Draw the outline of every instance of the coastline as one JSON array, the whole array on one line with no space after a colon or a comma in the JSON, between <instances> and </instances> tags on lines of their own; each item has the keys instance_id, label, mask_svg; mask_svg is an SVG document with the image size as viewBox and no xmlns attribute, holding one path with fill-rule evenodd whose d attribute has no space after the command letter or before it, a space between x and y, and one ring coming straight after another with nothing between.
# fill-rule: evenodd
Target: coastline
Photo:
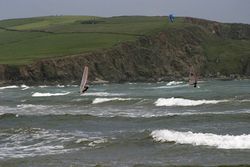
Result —
<instances>
[{"instance_id":1,"label":"coastline","mask_svg":"<svg viewBox=\"0 0 250 167\"><path fill-rule=\"evenodd\" d=\"M46 85L50 86L63 85L79 85L80 83L80 81L61 82L57 82L53 81L52 82L48 81L42 82L32 82L14 81L0 81L0 87L7 86L15 85L18 86L24 85L31 86L35 86ZM150 80L152 79L146 80L138 80L117 82L104 80L100 79L97 79L93 81L89 81L90 86L91 85L106 84L117 83L121 84L130 82L141 83L153 83L162 82L181 81L188 82L188 77L182 77L184 78L179 78L173 79L175 78L169 79L162 79L160 78L156 80ZM198 82L199 84L199 81L205 81L212 80L223 81L242 80L250 80L250 76L243 76L234 78L230 77L222 76L216 77L205 77L199 78Z\"/></svg>"}]
</instances>

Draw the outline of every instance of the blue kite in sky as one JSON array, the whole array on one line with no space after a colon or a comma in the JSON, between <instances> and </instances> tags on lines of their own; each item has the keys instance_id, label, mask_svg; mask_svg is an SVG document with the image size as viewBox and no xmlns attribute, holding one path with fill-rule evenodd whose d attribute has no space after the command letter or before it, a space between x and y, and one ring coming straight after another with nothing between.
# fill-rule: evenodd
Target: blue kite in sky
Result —
<instances>
[{"instance_id":1,"label":"blue kite in sky","mask_svg":"<svg viewBox=\"0 0 250 167\"><path fill-rule=\"evenodd\" d=\"M170 14L169 16L169 20L173 23L175 18L173 14Z\"/></svg>"}]
</instances>

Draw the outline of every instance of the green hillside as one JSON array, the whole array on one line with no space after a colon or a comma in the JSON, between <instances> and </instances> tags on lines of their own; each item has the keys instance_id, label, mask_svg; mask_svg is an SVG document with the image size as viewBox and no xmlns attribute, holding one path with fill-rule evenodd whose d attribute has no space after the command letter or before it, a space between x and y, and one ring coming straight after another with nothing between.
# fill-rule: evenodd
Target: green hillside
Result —
<instances>
[{"instance_id":1,"label":"green hillside","mask_svg":"<svg viewBox=\"0 0 250 167\"><path fill-rule=\"evenodd\" d=\"M248 69L248 65L250 54L250 26L242 24L224 24L205 20L188 18L177 18L173 24L169 22L167 17L128 16L112 17L108 18L89 16L48 16L46 17L38 17L32 18L4 20L0 21L0 64L7 64L14 65L27 64L33 61L50 57L55 57L78 54L105 48L109 48L126 41L134 41L142 36L152 36L161 32L167 32L168 36L163 38L169 44L174 47L176 53L181 52L183 48L193 46L188 42L197 41L201 42L194 44L198 49L193 48L185 51L188 56L197 56L201 55L206 57L204 68L213 73L220 72L224 74L239 73L247 73L241 69Z\"/></svg>"},{"instance_id":2,"label":"green hillside","mask_svg":"<svg viewBox=\"0 0 250 167\"><path fill-rule=\"evenodd\" d=\"M133 40L141 35L145 35L154 33L166 28L166 27L170 26L167 20L167 17L146 17L142 16L126 17L127 16L106 18L87 16L52 16L48 17L43 17L20 19L13 19L0 21L0 64L26 64L38 59L50 57L62 56L81 53L103 48L109 48L116 44L124 41ZM174 26L178 25L179 19Z\"/></svg>"},{"instance_id":3,"label":"green hillside","mask_svg":"<svg viewBox=\"0 0 250 167\"><path fill-rule=\"evenodd\" d=\"M232 71L237 74L245 73L246 72L240 70L242 70L242 65L244 66L245 64L245 67L249 61L250 63L250 40L243 40L223 39L219 39L213 38L215 39L211 39L206 42L204 47L205 49L205 53L207 56L208 65L207 65L210 72L215 73L218 71L222 72L221 73L229 75Z\"/></svg>"}]
</instances>

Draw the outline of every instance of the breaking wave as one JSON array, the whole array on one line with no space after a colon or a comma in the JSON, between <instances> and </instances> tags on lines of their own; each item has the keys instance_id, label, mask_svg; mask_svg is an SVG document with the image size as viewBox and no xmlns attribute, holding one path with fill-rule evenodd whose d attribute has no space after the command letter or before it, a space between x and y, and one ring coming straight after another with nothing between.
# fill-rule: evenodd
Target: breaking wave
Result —
<instances>
[{"instance_id":1,"label":"breaking wave","mask_svg":"<svg viewBox=\"0 0 250 167\"><path fill-rule=\"evenodd\" d=\"M19 87L15 85L12 86L10 86L0 87L0 90L8 89L17 88Z\"/></svg>"},{"instance_id":2,"label":"breaking wave","mask_svg":"<svg viewBox=\"0 0 250 167\"><path fill-rule=\"evenodd\" d=\"M46 85L42 85L37 87L41 88L45 88L50 87Z\"/></svg>"},{"instance_id":3,"label":"breaking wave","mask_svg":"<svg viewBox=\"0 0 250 167\"><path fill-rule=\"evenodd\" d=\"M172 89L177 88L188 87L189 85L185 83L181 82L183 83L179 82L177 83L167 83L167 85L156 87L154 88L157 89ZM174 80L173 82L175 82Z\"/></svg>"},{"instance_id":4,"label":"breaking wave","mask_svg":"<svg viewBox=\"0 0 250 167\"><path fill-rule=\"evenodd\" d=\"M160 98L156 100L158 101L155 101L155 105L158 106L196 106L206 104L215 104L223 102L227 102L229 100L193 100L180 98L176 98L172 97L173 98Z\"/></svg>"},{"instance_id":5,"label":"breaking wave","mask_svg":"<svg viewBox=\"0 0 250 167\"><path fill-rule=\"evenodd\" d=\"M167 83L167 87L168 86L176 85L183 84L183 81L171 81Z\"/></svg>"},{"instance_id":6,"label":"breaking wave","mask_svg":"<svg viewBox=\"0 0 250 167\"><path fill-rule=\"evenodd\" d=\"M0 148L1 150L0 159L19 158L39 156L43 155L60 154L73 151L80 149L98 147L100 144L108 142L108 139L105 137L98 136L94 134L90 134L86 132L79 131L69 132L64 132L57 130L48 130L37 128L21 128L17 129L11 129L5 130L0 132ZM77 143L77 148L76 146Z\"/></svg>"},{"instance_id":7,"label":"breaking wave","mask_svg":"<svg viewBox=\"0 0 250 167\"><path fill-rule=\"evenodd\" d=\"M95 98L92 103L92 104L96 104L101 103L112 101L126 101L135 100L135 98L121 98L115 97L113 98Z\"/></svg>"},{"instance_id":8,"label":"breaking wave","mask_svg":"<svg viewBox=\"0 0 250 167\"><path fill-rule=\"evenodd\" d=\"M37 92L33 94L32 93L32 97L41 97L54 96L61 96L69 94L71 92L59 93L41 93Z\"/></svg>"},{"instance_id":9,"label":"breaking wave","mask_svg":"<svg viewBox=\"0 0 250 167\"><path fill-rule=\"evenodd\" d=\"M90 92L88 93L84 93L83 96L120 96L125 95L120 93L115 93L101 92Z\"/></svg>"},{"instance_id":10,"label":"breaking wave","mask_svg":"<svg viewBox=\"0 0 250 167\"><path fill-rule=\"evenodd\" d=\"M221 149L250 149L250 134L244 134L236 136L232 135L220 135L209 133L194 133L190 131L188 132L181 132L169 130L156 130L151 133L152 138L156 141L161 142L174 142L180 144L191 144L195 146L197 146L201 145L215 147Z\"/></svg>"},{"instance_id":11,"label":"breaking wave","mask_svg":"<svg viewBox=\"0 0 250 167\"><path fill-rule=\"evenodd\" d=\"M25 90L30 88L30 87L25 85L21 85L22 90Z\"/></svg>"}]
</instances>

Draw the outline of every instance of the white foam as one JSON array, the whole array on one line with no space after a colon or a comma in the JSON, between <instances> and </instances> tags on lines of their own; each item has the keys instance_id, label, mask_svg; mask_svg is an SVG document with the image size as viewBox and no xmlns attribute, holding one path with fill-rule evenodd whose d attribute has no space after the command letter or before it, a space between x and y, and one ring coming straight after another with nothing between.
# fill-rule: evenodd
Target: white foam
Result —
<instances>
[{"instance_id":1,"label":"white foam","mask_svg":"<svg viewBox=\"0 0 250 167\"><path fill-rule=\"evenodd\" d=\"M63 85L57 85L57 87L62 88L66 86Z\"/></svg>"},{"instance_id":2,"label":"white foam","mask_svg":"<svg viewBox=\"0 0 250 167\"><path fill-rule=\"evenodd\" d=\"M173 98L160 98L156 100L158 101L155 101L155 105L158 106L196 106L206 104L215 104L223 102L227 102L229 100L193 100L180 98L176 98L172 97Z\"/></svg>"},{"instance_id":3,"label":"white foam","mask_svg":"<svg viewBox=\"0 0 250 167\"><path fill-rule=\"evenodd\" d=\"M44 88L49 87L46 85L42 85L37 87Z\"/></svg>"},{"instance_id":4,"label":"white foam","mask_svg":"<svg viewBox=\"0 0 250 167\"><path fill-rule=\"evenodd\" d=\"M18 86L14 85L12 86L10 86L0 87L0 90L9 89L18 88Z\"/></svg>"},{"instance_id":5,"label":"white foam","mask_svg":"<svg viewBox=\"0 0 250 167\"><path fill-rule=\"evenodd\" d=\"M246 102L250 102L250 99L246 99L242 100L240 100L238 101L243 103Z\"/></svg>"},{"instance_id":6,"label":"white foam","mask_svg":"<svg viewBox=\"0 0 250 167\"><path fill-rule=\"evenodd\" d=\"M59 93L41 93L37 92L31 95L34 97L42 97L55 96L63 96L68 94L71 92Z\"/></svg>"},{"instance_id":7,"label":"white foam","mask_svg":"<svg viewBox=\"0 0 250 167\"><path fill-rule=\"evenodd\" d=\"M16 106L18 107L16 108L25 109L30 108L43 109L47 108L49 106L40 105L26 104L21 104Z\"/></svg>"},{"instance_id":8,"label":"white foam","mask_svg":"<svg viewBox=\"0 0 250 167\"><path fill-rule=\"evenodd\" d=\"M181 81L171 81L167 83L167 86L177 85L182 84L184 83Z\"/></svg>"},{"instance_id":9,"label":"white foam","mask_svg":"<svg viewBox=\"0 0 250 167\"><path fill-rule=\"evenodd\" d=\"M153 89L171 89L184 87L188 87L190 85L186 84L178 84L176 85L168 85L156 87Z\"/></svg>"},{"instance_id":10,"label":"white foam","mask_svg":"<svg viewBox=\"0 0 250 167\"><path fill-rule=\"evenodd\" d=\"M30 88L30 87L25 85L21 85L22 90L25 90Z\"/></svg>"},{"instance_id":11,"label":"white foam","mask_svg":"<svg viewBox=\"0 0 250 167\"><path fill-rule=\"evenodd\" d=\"M25 130L19 129L15 130L15 133L11 133L9 134L5 133L6 138L2 138L3 144L0 144L1 151L0 158L0 159L11 158L15 158L32 157L38 155L59 154L70 151L72 149L65 149L63 145L64 142L73 137L67 136L65 139L61 137L63 135L59 133L55 131L56 132L51 132L46 130L37 128L37 129L33 128L35 129L29 129ZM58 143L55 146L54 143ZM28 143L30 144L25 144Z\"/></svg>"},{"instance_id":12,"label":"white foam","mask_svg":"<svg viewBox=\"0 0 250 167\"><path fill-rule=\"evenodd\" d=\"M89 143L88 146L90 146L94 147L99 144L104 143L105 143L109 140L102 138L98 138L100 139L96 139Z\"/></svg>"},{"instance_id":13,"label":"white foam","mask_svg":"<svg viewBox=\"0 0 250 167\"><path fill-rule=\"evenodd\" d=\"M163 142L175 142L179 144L191 144L195 146L203 145L206 146L210 146L222 149L250 149L250 134L246 135L247 134L237 135L239 136L227 135L220 135L209 133L194 133L190 131L188 132L181 132L169 130L156 130L151 133L152 138L156 141Z\"/></svg>"},{"instance_id":14,"label":"white foam","mask_svg":"<svg viewBox=\"0 0 250 167\"><path fill-rule=\"evenodd\" d=\"M95 147L99 145L108 141L108 140L103 137L98 137L93 134L85 132L77 132L79 131L71 132L64 132L57 130L48 130L37 128L28 129L24 129L20 128L21 129L13 129L13 131L9 133L8 132L4 133L0 133L1 139L0 147L1 149L0 155L0 159L19 158L38 156L45 155L56 154L60 154L81 149L88 147ZM68 143L72 143L74 142L78 144L81 143L82 145L77 148L73 147L69 148L64 146Z\"/></svg>"},{"instance_id":15,"label":"white foam","mask_svg":"<svg viewBox=\"0 0 250 167\"><path fill-rule=\"evenodd\" d=\"M101 103L112 101L127 101L135 99L133 98L121 98L115 97L113 98L95 98L92 103L92 104L96 104Z\"/></svg>"},{"instance_id":16,"label":"white foam","mask_svg":"<svg viewBox=\"0 0 250 167\"><path fill-rule=\"evenodd\" d=\"M121 96L125 94L115 93L101 92L88 92L81 95L88 96L106 96L104 97L109 96Z\"/></svg>"}]
</instances>

